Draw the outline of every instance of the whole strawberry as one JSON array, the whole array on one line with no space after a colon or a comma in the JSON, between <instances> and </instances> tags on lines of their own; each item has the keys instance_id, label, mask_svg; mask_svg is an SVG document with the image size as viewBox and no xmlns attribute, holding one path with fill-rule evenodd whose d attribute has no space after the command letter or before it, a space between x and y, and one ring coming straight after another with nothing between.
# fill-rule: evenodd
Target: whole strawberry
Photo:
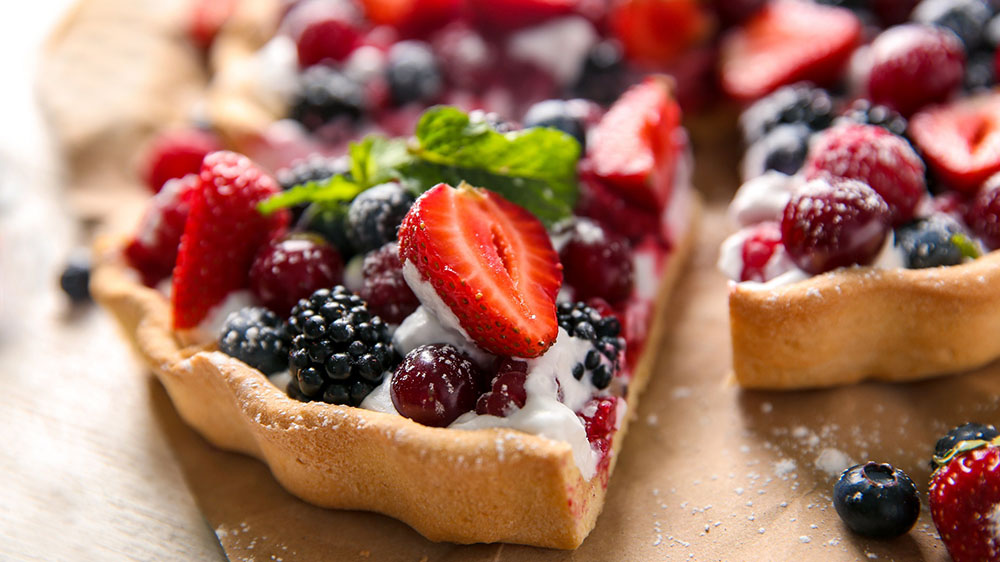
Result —
<instances>
[{"instance_id":1,"label":"whole strawberry","mask_svg":"<svg viewBox=\"0 0 1000 562\"><path fill-rule=\"evenodd\" d=\"M930 510L934 523L954 562L980 562L1000 559L1000 477L1000 437L990 440L976 439L959 441L943 456L935 456L934 461L938 467L932 475L929 491Z\"/></svg>"}]
</instances>

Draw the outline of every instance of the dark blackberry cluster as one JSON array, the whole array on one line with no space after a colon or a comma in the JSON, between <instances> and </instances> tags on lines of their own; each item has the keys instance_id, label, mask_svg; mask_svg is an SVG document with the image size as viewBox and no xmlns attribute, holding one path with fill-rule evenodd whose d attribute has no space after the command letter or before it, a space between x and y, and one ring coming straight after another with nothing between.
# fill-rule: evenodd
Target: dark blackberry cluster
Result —
<instances>
[{"instance_id":1,"label":"dark blackberry cluster","mask_svg":"<svg viewBox=\"0 0 1000 562\"><path fill-rule=\"evenodd\" d=\"M345 157L329 158L315 152L306 159L297 161L287 168L283 168L277 172L276 177L283 190L287 190L298 185L306 184L311 181L322 181L339 174L343 175L349 173L349 160Z\"/></svg>"},{"instance_id":2,"label":"dark blackberry cluster","mask_svg":"<svg viewBox=\"0 0 1000 562\"><path fill-rule=\"evenodd\" d=\"M598 311L583 302L560 303L557 308L558 324L571 336L592 341L593 349L588 352L583 362L575 364L571 373L579 381L588 371L591 375L591 381L599 389L607 388L620 366L619 356L625 345L624 339L619 336L621 325L617 318L613 316L602 317Z\"/></svg>"},{"instance_id":3,"label":"dark blackberry cluster","mask_svg":"<svg viewBox=\"0 0 1000 562\"><path fill-rule=\"evenodd\" d=\"M615 101L625 88L627 84L627 73L623 50L620 44L613 40L606 40L597 44L590 50L582 68L578 79L571 89L572 96L591 99L603 105L609 105Z\"/></svg>"},{"instance_id":4,"label":"dark blackberry cluster","mask_svg":"<svg viewBox=\"0 0 1000 562\"><path fill-rule=\"evenodd\" d=\"M814 131L825 129L830 125L834 117L834 104L828 92L805 83L800 83L781 88L754 103L741 116L740 123L745 141L750 144L761 138L768 132L781 124L802 124Z\"/></svg>"},{"instance_id":5,"label":"dark blackberry cluster","mask_svg":"<svg viewBox=\"0 0 1000 562\"><path fill-rule=\"evenodd\" d=\"M908 124L907 119L894 110L883 105L875 104L865 99L858 99L837 119L837 123L844 122L875 125L882 127L898 136L905 137Z\"/></svg>"},{"instance_id":6,"label":"dark blackberry cluster","mask_svg":"<svg viewBox=\"0 0 1000 562\"><path fill-rule=\"evenodd\" d=\"M443 78L435 55L429 44L422 41L410 40L397 42L389 50L387 56L387 78L392 99L398 106L413 102L424 102L432 100L440 94L444 86Z\"/></svg>"},{"instance_id":7,"label":"dark blackberry cluster","mask_svg":"<svg viewBox=\"0 0 1000 562\"><path fill-rule=\"evenodd\" d=\"M226 319L219 337L219 347L221 351L267 374L272 374L285 368L288 360L288 351L285 338L285 326L283 320L274 313L264 307L247 307L231 313Z\"/></svg>"},{"instance_id":8,"label":"dark blackberry cluster","mask_svg":"<svg viewBox=\"0 0 1000 562\"><path fill-rule=\"evenodd\" d=\"M345 404L356 406L382 381L384 373L395 365L395 358L387 325L377 316L371 316L363 299L341 286L330 289L320 289L308 298L301 300L292 310L287 329L291 342L289 361L292 378L288 390L288 395L304 401L319 400L333 404Z\"/></svg>"},{"instance_id":9,"label":"dark blackberry cluster","mask_svg":"<svg viewBox=\"0 0 1000 562\"><path fill-rule=\"evenodd\" d=\"M398 227L414 202L414 197L398 183L392 182L375 186L361 193L351 202L347 215L348 229L347 234L354 247L360 254L380 248L387 243L396 240Z\"/></svg>"},{"instance_id":10,"label":"dark blackberry cluster","mask_svg":"<svg viewBox=\"0 0 1000 562\"><path fill-rule=\"evenodd\" d=\"M364 105L364 94L362 86L338 71L322 65L316 65L306 70L301 76L299 88L292 102L291 117L301 123L310 131L314 131L335 120L344 119L353 122L360 118Z\"/></svg>"}]
</instances>

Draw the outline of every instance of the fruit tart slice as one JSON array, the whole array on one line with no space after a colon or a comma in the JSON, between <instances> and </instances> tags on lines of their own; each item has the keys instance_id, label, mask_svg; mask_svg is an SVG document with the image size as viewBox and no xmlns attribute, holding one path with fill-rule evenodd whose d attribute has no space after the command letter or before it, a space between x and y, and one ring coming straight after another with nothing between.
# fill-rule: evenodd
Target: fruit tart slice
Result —
<instances>
[{"instance_id":1,"label":"fruit tart slice","mask_svg":"<svg viewBox=\"0 0 1000 562\"><path fill-rule=\"evenodd\" d=\"M690 246L697 205L690 184L686 139L666 80L651 78L629 91L597 125L583 159L576 139L556 129L536 128L500 133L494 124L449 107L433 107L422 116L413 139L368 138L351 146L345 172L298 181L287 191L249 158L226 151L205 156L199 174L169 181L154 198L134 237L102 241L93 283L94 296L110 310L164 386L184 420L217 446L253 456L267 463L278 482L298 497L324 507L371 510L399 518L430 539L464 543L504 541L558 548L578 547L594 525L637 398L653 370L670 290ZM625 158L607 145L628 140L629 152Z\"/></svg>"}]
</instances>

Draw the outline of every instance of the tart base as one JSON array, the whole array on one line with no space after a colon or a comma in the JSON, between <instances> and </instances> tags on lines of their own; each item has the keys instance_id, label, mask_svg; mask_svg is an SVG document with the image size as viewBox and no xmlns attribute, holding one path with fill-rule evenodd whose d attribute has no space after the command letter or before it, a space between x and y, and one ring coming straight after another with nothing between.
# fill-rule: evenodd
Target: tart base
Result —
<instances>
[{"instance_id":1,"label":"tart base","mask_svg":"<svg viewBox=\"0 0 1000 562\"><path fill-rule=\"evenodd\" d=\"M250 455L266 463L277 480L294 495L322 507L375 511L400 519L431 540L461 543L506 542L567 549L578 547L591 530L602 508L607 484L631 418L635 417L638 395L645 386L656 362L669 296L692 245L700 206L692 197L688 230L675 244L663 269L648 344L636 366L626 396L628 415L613 440L609 469L588 481L581 477L568 444L504 428L468 431L426 427L400 416L347 407L294 401L268 381L262 373L207 346L182 346L170 326L169 302L160 292L143 286L120 260L120 240L105 239L98 243L91 287L94 297L112 313L139 354L163 384L184 421L217 447Z\"/></svg>"}]
</instances>

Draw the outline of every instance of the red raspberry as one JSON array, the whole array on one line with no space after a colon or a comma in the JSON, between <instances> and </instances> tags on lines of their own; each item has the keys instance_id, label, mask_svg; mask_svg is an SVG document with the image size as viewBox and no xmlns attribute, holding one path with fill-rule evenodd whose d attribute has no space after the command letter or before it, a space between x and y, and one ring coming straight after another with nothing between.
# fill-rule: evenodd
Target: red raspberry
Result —
<instances>
[{"instance_id":1,"label":"red raspberry","mask_svg":"<svg viewBox=\"0 0 1000 562\"><path fill-rule=\"evenodd\" d=\"M153 197L142 218L137 233L125 248L124 255L129 264L140 273L143 281L147 286L153 286L170 275L176 263L178 249L188 216L193 195L200 187L200 180L197 174L190 174L182 178L168 181L162 190Z\"/></svg>"},{"instance_id":2,"label":"red raspberry","mask_svg":"<svg viewBox=\"0 0 1000 562\"><path fill-rule=\"evenodd\" d=\"M145 183L156 194L169 179L180 178L190 174L199 174L202 161L207 154L222 149L221 143L214 134L193 127L166 131L158 135L147 150L142 168L142 173Z\"/></svg>"},{"instance_id":3,"label":"red raspberry","mask_svg":"<svg viewBox=\"0 0 1000 562\"><path fill-rule=\"evenodd\" d=\"M908 117L925 105L944 101L962 84L965 67L965 56L962 43L950 30L932 26L909 24L889 28L876 37L871 46L872 63L867 83L868 96L874 103L885 105Z\"/></svg>"},{"instance_id":4,"label":"red raspberry","mask_svg":"<svg viewBox=\"0 0 1000 562\"><path fill-rule=\"evenodd\" d=\"M584 424L588 439L592 445L600 451L605 459L610 450L611 440L617 428L617 399L613 397L599 397L589 401L577 415Z\"/></svg>"},{"instance_id":5,"label":"red raspberry","mask_svg":"<svg viewBox=\"0 0 1000 562\"><path fill-rule=\"evenodd\" d=\"M578 218L570 228L567 241L560 251L559 255L563 268L565 283L574 289L577 300L585 300L596 297L602 298L613 304L623 301L631 294L634 281L631 249L627 239L609 230L604 229L597 223L585 218Z\"/></svg>"},{"instance_id":6,"label":"red raspberry","mask_svg":"<svg viewBox=\"0 0 1000 562\"><path fill-rule=\"evenodd\" d=\"M584 171L580 178L580 194L574 214L591 218L610 230L624 236L630 241L634 243L649 235L657 236L660 231L658 215L651 210L627 201L593 175ZM585 169L588 163L584 162L580 166Z\"/></svg>"},{"instance_id":7,"label":"red raspberry","mask_svg":"<svg viewBox=\"0 0 1000 562\"><path fill-rule=\"evenodd\" d=\"M250 272L250 289L259 302L280 316L286 317L299 299L307 297L320 288L330 288L341 283L343 274L343 262L338 250L317 235L293 234L273 241L260 248L255 257Z\"/></svg>"},{"instance_id":8,"label":"red raspberry","mask_svg":"<svg viewBox=\"0 0 1000 562\"><path fill-rule=\"evenodd\" d=\"M492 389L479 397L476 404L476 413L482 415L492 415L500 417L506 417L518 409L523 407L527 398L524 386L527 375L527 363L507 357L500 359L497 371L492 383Z\"/></svg>"},{"instance_id":9,"label":"red raspberry","mask_svg":"<svg viewBox=\"0 0 1000 562\"><path fill-rule=\"evenodd\" d=\"M420 302L405 281L398 253L398 244L393 241L365 255L363 262L363 282L359 294L367 303L370 310L387 322L396 324L400 323L420 306Z\"/></svg>"},{"instance_id":10,"label":"red raspberry","mask_svg":"<svg viewBox=\"0 0 1000 562\"><path fill-rule=\"evenodd\" d=\"M781 223L782 238L789 256L802 269L811 274L817 274L853 264L869 265L878 254L889 231L889 209L884 200L871 188L859 181L843 180L834 185L824 179L810 181L793 195L784 211Z\"/></svg>"},{"instance_id":11,"label":"red raspberry","mask_svg":"<svg viewBox=\"0 0 1000 562\"><path fill-rule=\"evenodd\" d=\"M824 131L811 147L803 168L806 178L852 179L861 181L876 191L889 206L894 227L912 220L917 204L927 192L924 165L909 143L879 126L860 124L844 124Z\"/></svg>"},{"instance_id":12,"label":"red raspberry","mask_svg":"<svg viewBox=\"0 0 1000 562\"><path fill-rule=\"evenodd\" d=\"M972 230L991 250L1000 248L1000 174L996 174L986 182L973 201L966 215L966 221Z\"/></svg>"},{"instance_id":13,"label":"red raspberry","mask_svg":"<svg viewBox=\"0 0 1000 562\"><path fill-rule=\"evenodd\" d=\"M781 227L778 222L766 221L755 226L753 231L745 241L742 250L743 268L740 281L755 281L762 282L767 281L765 270L767 264L781 245L782 238Z\"/></svg>"},{"instance_id":14,"label":"red raspberry","mask_svg":"<svg viewBox=\"0 0 1000 562\"><path fill-rule=\"evenodd\" d=\"M361 38L360 32L350 23L339 17L330 17L311 22L303 29L297 40L297 46L298 58L300 67L304 68L327 61L343 62L352 51L359 45Z\"/></svg>"}]
</instances>

